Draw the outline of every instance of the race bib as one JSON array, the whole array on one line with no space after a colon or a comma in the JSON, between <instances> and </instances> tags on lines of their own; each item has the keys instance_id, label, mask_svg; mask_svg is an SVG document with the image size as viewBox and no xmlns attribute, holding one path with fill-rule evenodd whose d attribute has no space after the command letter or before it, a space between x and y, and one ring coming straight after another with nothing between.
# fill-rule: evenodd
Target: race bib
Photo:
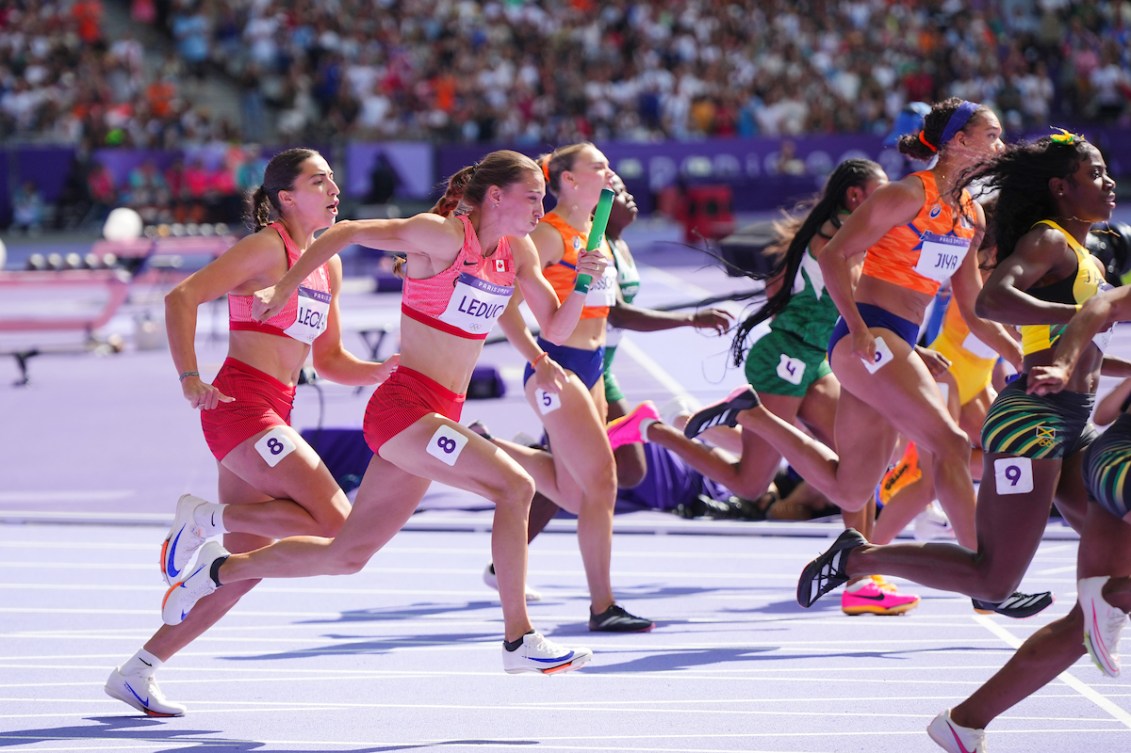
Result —
<instances>
[{"instance_id":1,"label":"race bib","mask_svg":"<svg viewBox=\"0 0 1131 753\"><path fill-rule=\"evenodd\" d=\"M793 358L785 354L781 354L779 363L776 372L779 378L788 383L795 385L800 385L805 372L806 366L805 362L799 359Z\"/></svg>"},{"instance_id":2,"label":"race bib","mask_svg":"<svg viewBox=\"0 0 1131 753\"><path fill-rule=\"evenodd\" d=\"M428 453L450 466L454 466L463 449L468 442L468 438L448 425L441 425L432 436L426 449Z\"/></svg>"},{"instance_id":3,"label":"race bib","mask_svg":"<svg viewBox=\"0 0 1131 753\"><path fill-rule=\"evenodd\" d=\"M875 353L871 362L864 360L864 366L869 372L873 374L886 364L893 360L894 356L890 348L882 337L877 337Z\"/></svg>"},{"instance_id":4,"label":"race bib","mask_svg":"<svg viewBox=\"0 0 1131 753\"><path fill-rule=\"evenodd\" d=\"M616 290L618 286L616 268L609 264L605 269L601 278L593 280L586 296L585 307L610 307L616 304Z\"/></svg>"},{"instance_id":5,"label":"race bib","mask_svg":"<svg viewBox=\"0 0 1131 753\"><path fill-rule=\"evenodd\" d=\"M561 400L560 395L540 389L535 389L535 395L536 401L541 414L547 414L557 410L561 407Z\"/></svg>"},{"instance_id":6,"label":"race bib","mask_svg":"<svg viewBox=\"0 0 1131 753\"><path fill-rule=\"evenodd\" d=\"M439 316L439 320L469 334L484 335L489 332L505 309L513 292L513 288L492 283L463 271L456 280L455 288L445 311Z\"/></svg>"},{"instance_id":7,"label":"race bib","mask_svg":"<svg viewBox=\"0 0 1131 753\"><path fill-rule=\"evenodd\" d=\"M994 460L995 488L998 495L1025 494L1032 492L1034 487L1031 459L1023 457L1007 457Z\"/></svg>"},{"instance_id":8,"label":"race bib","mask_svg":"<svg viewBox=\"0 0 1131 753\"><path fill-rule=\"evenodd\" d=\"M332 297L330 293L301 286L297 290L297 310L295 322L283 331L289 336L303 343L310 344L326 329L329 310Z\"/></svg>"},{"instance_id":9,"label":"race bib","mask_svg":"<svg viewBox=\"0 0 1131 753\"><path fill-rule=\"evenodd\" d=\"M273 468L287 456L297 449L296 445L286 431L280 427L276 427L268 432L255 443L254 447L269 467Z\"/></svg>"},{"instance_id":10,"label":"race bib","mask_svg":"<svg viewBox=\"0 0 1131 753\"><path fill-rule=\"evenodd\" d=\"M914 270L923 276L939 282L947 281L960 266L969 248L970 239L954 236L944 236L926 231L921 238L920 256Z\"/></svg>"}]
</instances>

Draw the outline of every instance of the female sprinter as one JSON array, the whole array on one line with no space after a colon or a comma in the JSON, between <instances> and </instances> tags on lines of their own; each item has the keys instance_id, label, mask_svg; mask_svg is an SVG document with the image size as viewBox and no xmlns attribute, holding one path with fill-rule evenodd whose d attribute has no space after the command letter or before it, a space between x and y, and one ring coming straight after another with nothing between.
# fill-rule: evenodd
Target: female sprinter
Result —
<instances>
[{"instance_id":1,"label":"female sprinter","mask_svg":"<svg viewBox=\"0 0 1131 753\"><path fill-rule=\"evenodd\" d=\"M1025 358L1022 376L1003 389L990 409L982 429L984 467L976 511L978 546L976 551L952 545L857 547L845 539L807 568L800 591L816 593L822 586L859 567L909 578L917 582L991 601L1008 598L1022 577L1041 540L1053 500L1068 523L1080 531L1084 518L1087 497L1082 470L1083 454L1096 432L1089 424L1098 372L1104 358L1100 347L1088 349L1065 391L1046 397L1027 393L1027 371L1051 362L1056 341L1066 320L1104 284L1103 269L1082 244L1092 223L1109 219L1114 204L1111 180L1099 151L1080 137L1065 134L1014 147L964 177L963 183L979 179L1000 192L996 213L998 261L978 300L979 312L1020 327Z\"/></svg>"},{"instance_id":2,"label":"female sprinter","mask_svg":"<svg viewBox=\"0 0 1131 753\"><path fill-rule=\"evenodd\" d=\"M1024 569L1039 544L1052 500L1081 536L1077 555L1078 601L1068 615L1045 626L1026 641L1003 668L957 707L939 714L927 728L932 739L947 751L985 751L985 728L995 718L1054 679L1087 650L1105 675L1118 676L1118 641L1131 601L1131 519L1127 486L1129 421L1125 415L1089 446L1094 430L1087 423L1102 364L1104 374L1128 376L1126 362L1103 355L1108 325L1131 317L1126 287L1093 296L1103 283L1103 269L1084 247L1090 225L1109 219L1115 206L1114 183L1098 150L1078 135L1060 134L1017 149L978 173L1000 188L999 217L1010 226L1002 229L998 248L1016 248L1000 262L986 287L995 316L1020 323L1027 352L1023 378L1004 389L992 407L983 430L986 476L978 502L980 546L978 555L953 557L935 564L949 579L981 577L1000 580ZM983 535L983 523L1009 528L995 536Z\"/></svg>"},{"instance_id":3,"label":"female sprinter","mask_svg":"<svg viewBox=\"0 0 1131 753\"><path fill-rule=\"evenodd\" d=\"M401 326L401 356L399 370L375 392L368 405L363 426L366 439L374 453L348 518L335 538L307 536L284 539L254 552L230 555L214 543L205 544L193 573L168 591L162 611L165 622L176 623L203 595L257 578L356 573L404 525L434 480L482 495L497 506L491 535L504 619L503 665L506 672L556 672L579 668L592 658L588 649L569 650L549 642L531 627L523 595L526 565L526 523L535 481L517 464L482 437L458 424L469 379L486 337L512 294L515 281L520 285L537 320L551 340L565 339L575 326L584 301L582 295L572 296L560 306L542 272L527 236L543 216L544 181L536 163L512 151L497 151L454 175L435 210L406 219L342 222L322 235L274 290L261 291L260 316L272 316L306 272L352 242L407 254ZM601 255L584 254L578 260L578 268L599 278L606 265ZM452 214L462 202L468 214Z\"/></svg>"},{"instance_id":4,"label":"female sprinter","mask_svg":"<svg viewBox=\"0 0 1131 753\"><path fill-rule=\"evenodd\" d=\"M383 364L361 361L342 349L337 297L343 276L339 259L314 267L278 314L262 324L251 317L253 292L281 279L312 243L315 232L335 223L340 192L325 158L310 149L290 149L275 156L266 167L263 184L249 197L248 220L255 231L171 291L166 298L166 321L173 360L180 375L183 394L193 408L200 409L205 440L218 461L220 505L189 495L182 497L160 558L163 576L175 583L205 538L221 534L231 552L250 551L278 537L301 534L331 536L337 533L350 510L348 500L316 453L288 423L299 373L310 354L321 376L350 386L381 383L397 365L395 356ZM180 716L186 707L167 700L154 679L154 671L226 614L255 583L249 580L206 599L179 625L161 627L134 656L112 672L104 688L108 694L152 716ZM228 294L230 331L228 357L211 384L201 378L194 346L198 306Z\"/></svg>"},{"instance_id":5,"label":"female sprinter","mask_svg":"<svg viewBox=\"0 0 1131 753\"><path fill-rule=\"evenodd\" d=\"M613 453L605 432L606 404L602 379L607 314L616 301L617 273L614 265L605 266L603 275L589 280L579 275L578 261L587 241L594 211L602 190L609 186L613 175L607 159L593 144L581 143L560 148L540 160L548 188L558 202L531 234L543 272L561 302L583 297L585 304L574 332L560 344L531 335L514 300L499 322L506 335L528 363L524 376L526 396L545 428L553 454L501 440L493 440L532 474L539 492L578 517L578 539L591 599L588 627L591 631L632 632L652 630L653 621L631 614L616 603L611 584L612 529L617 479ZM599 248L606 261L613 257L603 238ZM557 389L564 372L565 382Z\"/></svg>"}]
</instances>

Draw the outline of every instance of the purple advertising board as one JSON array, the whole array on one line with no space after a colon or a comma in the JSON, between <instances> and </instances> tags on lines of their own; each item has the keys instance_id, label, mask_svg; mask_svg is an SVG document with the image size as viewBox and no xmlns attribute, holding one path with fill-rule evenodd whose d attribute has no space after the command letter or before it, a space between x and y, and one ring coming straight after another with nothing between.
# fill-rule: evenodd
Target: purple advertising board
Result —
<instances>
[{"instance_id":1,"label":"purple advertising board","mask_svg":"<svg viewBox=\"0 0 1131 753\"><path fill-rule=\"evenodd\" d=\"M853 156L876 159L894 179L921 165L907 161L893 148L884 148L882 136L860 135L799 136L790 140L794 153L787 172L780 166L783 138L723 139L653 143L609 142L599 145L635 195L642 214L653 213L662 191L704 185L725 185L732 191L735 212L766 211L788 206L819 191L826 176L839 161ZM485 145L438 146L422 142L358 142L339 147L319 148L333 164L348 200L362 203L369 190L373 167L383 161L396 175L396 197L404 200L433 201L446 177L499 146ZM31 180L50 203L58 199L77 151L69 146L9 145L0 149L0 228L11 217L11 191L24 180ZM91 157L108 166L118 185L123 185L130 170L148 157L164 168L178 156L219 163L225 157L230 146L219 145L182 151L155 151L99 148ZM1131 172L1131 141L1120 128L1084 127L1083 133L1103 150L1112 176L1124 182ZM509 146L532 157L551 150L552 144ZM281 147L264 147L265 155L275 154ZM1040 137L1044 132L1026 134L1024 138Z\"/></svg>"}]
</instances>

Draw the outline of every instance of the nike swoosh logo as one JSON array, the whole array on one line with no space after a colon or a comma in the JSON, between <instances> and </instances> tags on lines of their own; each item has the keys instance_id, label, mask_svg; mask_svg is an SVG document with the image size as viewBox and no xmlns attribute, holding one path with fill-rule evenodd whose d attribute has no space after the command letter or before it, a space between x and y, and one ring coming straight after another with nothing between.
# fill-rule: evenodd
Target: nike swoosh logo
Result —
<instances>
[{"instance_id":1,"label":"nike swoosh logo","mask_svg":"<svg viewBox=\"0 0 1131 753\"><path fill-rule=\"evenodd\" d=\"M171 541L167 552L166 571L172 579L176 577L182 572L175 568L174 564L175 560L175 551L180 537L183 532L183 527Z\"/></svg>"},{"instance_id":2,"label":"nike swoosh logo","mask_svg":"<svg viewBox=\"0 0 1131 753\"><path fill-rule=\"evenodd\" d=\"M960 753L975 753L965 747L951 723L947 721L948 730L951 732Z\"/></svg>"},{"instance_id":3,"label":"nike swoosh logo","mask_svg":"<svg viewBox=\"0 0 1131 753\"><path fill-rule=\"evenodd\" d=\"M857 598L878 601L882 601L885 599L886 595L882 593L878 595L869 595L864 593L856 592L850 592L851 596Z\"/></svg>"},{"instance_id":4,"label":"nike swoosh logo","mask_svg":"<svg viewBox=\"0 0 1131 753\"><path fill-rule=\"evenodd\" d=\"M561 662L569 660L574 656L574 651L570 650L569 653L563 656L554 658L544 658L530 657L533 661L549 663L554 662Z\"/></svg>"},{"instance_id":5,"label":"nike swoosh logo","mask_svg":"<svg viewBox=\"0 0 1131 753\"><path fill-rule=\"evenodd\" d=\"M479 262L473 261L464 260L463 263L466 266L470 266L475 265Z\"/></svg>"},{"instance_id":6,"label":"nike swoosh logo","mask_svg":"<svg viewBox=\"0 0 1131 753\"><path fill-rule=\"evenodd\" d=\"M137 694L130 684L127 682L125 684L127 689L141 704L147 708L149 707L149 701L148 697L144 698Z\"/></svg>"}]
</instances>

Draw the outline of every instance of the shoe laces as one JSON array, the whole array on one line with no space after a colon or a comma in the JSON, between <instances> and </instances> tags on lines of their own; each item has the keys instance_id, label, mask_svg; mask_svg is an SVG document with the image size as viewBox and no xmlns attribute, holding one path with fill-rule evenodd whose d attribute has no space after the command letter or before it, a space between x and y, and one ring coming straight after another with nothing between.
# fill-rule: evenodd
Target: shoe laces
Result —
<instances>
[{"instance_id":1,"label":"shoe laces","mask_svg":"<svg viewBox=\"0 0 1131 753\"><path fill-rule=\"evenodd\" d=\"M1101 618L1107 631L1113 631L1115 636L1109 647L1114 652L1118 644L1121 630L1128 618L1128 615L1118 608L1108 604Z\"/></svg>"},{"instance_id":2,"label":"shoe laces","mask_svg":"<svg viewBox=\"0 0 1131 753\"><path fill-rule=\"evenodd\" d=\"M554 656L559 656L568 652L565 649L546 638L541 633L535 632L529 639L528 649L529 653L537 655Z\"/></svg>"},{"instance_id":3,"label":"shoe laces","mask_svg":"<svg viewBox=\"0 0 1131 753\"><path fill-rule=\"evenodd\" d=\"M872 575L870 579L874 582L878 589L887 593L898 593L898 587L894 584L888 581L881 575Z\"/></svg>"}]
</instances>

